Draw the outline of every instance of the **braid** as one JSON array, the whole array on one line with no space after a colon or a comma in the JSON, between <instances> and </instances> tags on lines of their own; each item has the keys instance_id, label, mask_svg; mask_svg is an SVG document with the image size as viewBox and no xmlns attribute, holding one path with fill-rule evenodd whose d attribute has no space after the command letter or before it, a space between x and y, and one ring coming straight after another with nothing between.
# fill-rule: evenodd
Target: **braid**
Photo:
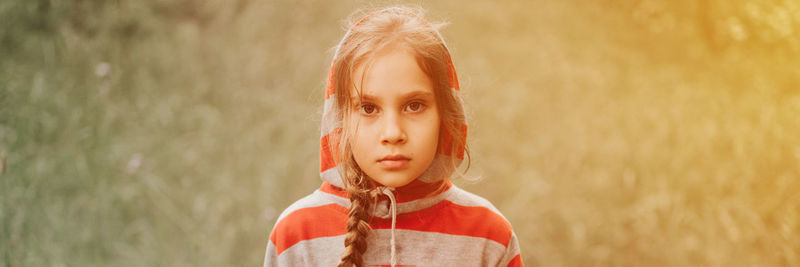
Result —
<instances>
[{"instance_id":1,"label":"braid","mask_svg":"<svg viewBox=\"0 0 800 267\"><path fill-rule=\"evenodd\" d=\"M372 202L372 198L368 191L370 187L370 180L363 177L357 181L353 181L358 184L347 187L347 193L349 194L351 203L347 225L347 233L344 241L345 249L345 253L342 257L338 267L363 266L363 255L367 248L367 243L366 239L371 230L368 222L371 217L370 210Z\"/></svg>"}]
</instances>

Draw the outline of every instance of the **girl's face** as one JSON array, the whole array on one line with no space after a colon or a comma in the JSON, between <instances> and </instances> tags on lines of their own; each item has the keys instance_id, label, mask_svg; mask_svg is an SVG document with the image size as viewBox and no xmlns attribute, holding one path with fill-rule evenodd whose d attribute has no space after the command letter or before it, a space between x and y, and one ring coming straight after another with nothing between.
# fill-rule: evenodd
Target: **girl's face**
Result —
<instances>
[{"instance_id":1,"label":"girl's face","mask_svg":"<svg viewBox=\"0 0 800 267\"><path fill-rule=\"evenodd\" d=\"M431 164L436 154L440 127L440 121L432 82L419 66L414 56L408 48L393 46L376 53L373 63L366 71L363 66L357 67L354 72L355 91L360 90L360 97L353 92L353 107L350 107L350 126L356 127L350 143L356 163L373 180L385 186L398 187L408 184L422 174Z\"/></svg>"}]
</instances>

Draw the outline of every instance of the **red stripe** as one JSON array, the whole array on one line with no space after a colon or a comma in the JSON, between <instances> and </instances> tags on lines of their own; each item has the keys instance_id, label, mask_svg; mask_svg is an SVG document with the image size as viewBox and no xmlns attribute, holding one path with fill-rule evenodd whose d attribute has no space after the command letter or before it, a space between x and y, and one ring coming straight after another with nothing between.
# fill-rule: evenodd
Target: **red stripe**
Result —
<instances>
[{"instance_id":1,"label":"red stripe","mask_svg":"<svg viewBox=\"0 0 800 267\"><path fill-rule=\"evenodd\" d=\"M342 235L346 233L346 222L348 218L347 211L342 207L336 204L329 204L327 205L300 209L291 213L278 222L270 235L270 239L276 247L276 251L279 256L285 250L301 241L317 238ZM323 221L326 223L319 223Z\"/></svg>"},{"instance_id":2,"label":"red stripe","mask_svg":"<svg viewBox=\"0 0 800 267\"><path fill-rule=\"evenodd\" d=\"M523 267L524 265L520 254L517 254L509 263L507 266L512 267Z\"/></svg>"},{"instance_id":3,"label":"red stripe","mask_svg":"<svg viewBox=\"0 0 800 267\"><path fill-rule=\"evenodd\" d=\"M510 224L501 216L486 207L474 206L462 206L446 200L443 201L429 208L419 211L397 215L396 229L401 229L440 233L484 238L495 241L507 247L511 239L512 229ZM391 218L384 219L380 218L373 218L371 224L374 229L391 229Z\"/></svg>"},{"instance_id":4,"label":"red stripe","mask_svg":"<svg viewBox=\"0 0 800 267\"><path fill-rule=\"evenodd\" d=\"M436 195L449 189L452 185L448 179L438 181L430 183L427 183L417 179L416 179L406 185L395 189L396 193L395 195L398 203L403 203Z\"/></svg>"},{"instance_id":5,"label":"red stripe","mask_svg":"<svg viewBox=\"0 0 800 267\"><path fill-rule=\"evenodd\" d=\"M325 95L325 100L329 99L330 95L334 94L335 92L334 74L335 66L335 60L333 60L330 67L328 79L326 86Z\"/></svg>"},{"instance_id":6,"label":"red stripe","mask_svg":"<svg viewBox=\"0 0 800 267\"><path fill-rule=\"evenodd\" d=\"M334 186L326 181L323 181L323 182L320 188L320 191L338 196L340 197L349 199L349 197L347 193L342 189L338 187Z\"/></svg>"},{"instance_id":7,"label":"red stripe","mask_svg":"<svg viewBox=\"0 0 800 267\"><path fill-rule=\"evenodd\" d=\"M445 200L429 208L419 211L397 215L396 229L413 230L483 238L495 241L507 247L511 239L512 230L510 224L499 215L485 207L461 206L449 201ZM270 236L270 240L275 244L278 255L290 247L304 240L341 235L346 234L347 210L336 203L322 206L299 209L289 214L277 223ZM373 229L391 229L391 218L384 219L373 217L370 224Z\"/></svg>"},{"instance_id":8,"label":"red stripe","mask_svg":"<svg viewBox=\"0 0 800 267\"><path fill-rule=\"evenodd\" d=\"M414 180L410 183L402 187L396 188L396 198L398 203L403 203L408 202L426 197L432 196L445 191L451 187L452 185L449 180L445 181L440 181L432 183L426 183L419 180ZM349 199L349 195L342 189L332 185L325 180L320 188L320 191L338 196L340 197ZM386 200L387 196L380 196ZM446 185L441 186L442 182Z\"/></svg>"},{"instance_id":9,"label":"red stripe","mask_svg":"<svg viewBox=\"0 0 800 267\"><path fill-rule=\"evenodd\" d=\"M450 152L451 152L453 144L453 138L448 131L441 131L440 138L442 141L437 151L437 153L449 156L452 156ZM463 124L459 126L462 140L466 140L467 132L467 125ZM462 145L457 152L457 159L464 159L465 147Z\"/></svg>"},{"instance_id":10,"label":"red stripe","mask_svg":"<svg viewBox=\"0 0 800 267\"><path fill-rule=\"evenodd\" d=\"M448 69L448 80L451 87L456 89L456 90L460 91L460 87L455 68L451 58L448 51L447 61Z\"/></svg>"},{"instance_id":11,"label":"red stripe","mask_svg":"<svg viewBox=\"0 0 800 267\"><path fill-rule=\"evenodd\" d=\"M450 131L442 131L441 130L439 140L440 138L441 142L438 147L437 153L445 155L450 156L450 152L452 149L453 143L453 139L449 132Z\"/></svg>"},{"instance_id":12,"label":"red stripe","mask_svg":"<svg viewBox=\"0 0 800 267\"><path fill-rule=\"evenodd\" d=\"M341 128L336 128L331 132L321 138L320 143L320 172L323 172L336 166L337 162L334 153L336 151L335 142L337 141L342 130Z\"/></svg>"}]
</instances>

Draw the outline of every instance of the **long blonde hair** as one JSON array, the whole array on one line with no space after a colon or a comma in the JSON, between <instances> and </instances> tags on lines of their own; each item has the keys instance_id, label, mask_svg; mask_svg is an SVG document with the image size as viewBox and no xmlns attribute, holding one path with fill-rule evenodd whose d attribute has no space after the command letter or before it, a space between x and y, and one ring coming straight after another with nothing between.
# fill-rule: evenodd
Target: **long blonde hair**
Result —
<instances>
[{"instance_id":1,"label":"long blonde hair","mask_svg":"<svg viewBox=\"0 0 800 267\"><path fill-rule=\"evenodd\" d=\"M461 98L457 94L458 82L450 55L438 31L441 24L432 24L423 19L423 10L404 7L388 7L371 12L352 24L337 48L329 80L328 90L334 92L335 104L339 111L336 120L342 123L341 133L336 136L334 151L339 152L334 156L340 164L339 173L351 202L346 236L344 242L346 249L339 266L361 266L363 262L363 253L367 250L366 238L371 230L369 223L373 198L369 193L376 185L356 164L350 144L351 139L356 129L354 125L348 125L352 107L353 73L357 67L368 68L374 53L392 45L403 45L412 51L420 67L433 83L434 93L441 123L439 147L437 153L450 156L450 163L445 173L449 174L456 169L461 160L470 156L466 147L466 124Z\"/></svg>"}]
</instances>

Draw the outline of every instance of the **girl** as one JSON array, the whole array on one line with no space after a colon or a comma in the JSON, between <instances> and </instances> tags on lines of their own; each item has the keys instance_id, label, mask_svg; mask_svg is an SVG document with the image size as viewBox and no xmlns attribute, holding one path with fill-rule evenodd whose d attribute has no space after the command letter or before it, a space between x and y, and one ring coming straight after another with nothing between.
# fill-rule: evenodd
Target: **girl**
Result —
<instances>
[{"instance_id":1,"label":"girl","mask_svg":"<svg viewBox=\"0 0 800 267\"><path fill-rule=\"evenodd\" d=\"M294 203L281 214L271 233L264 266L353 266L374 265L435 266L522 266L518 242L511 226L491 203L452 184L448 178L466 156L466 123L456 73L445 43L435 27L407 8L389 7L370 13L352 25L337 47L326 88L322 126L320 175L323 181L321 187L310 195Z\"/></svg>"}]
</instances>

